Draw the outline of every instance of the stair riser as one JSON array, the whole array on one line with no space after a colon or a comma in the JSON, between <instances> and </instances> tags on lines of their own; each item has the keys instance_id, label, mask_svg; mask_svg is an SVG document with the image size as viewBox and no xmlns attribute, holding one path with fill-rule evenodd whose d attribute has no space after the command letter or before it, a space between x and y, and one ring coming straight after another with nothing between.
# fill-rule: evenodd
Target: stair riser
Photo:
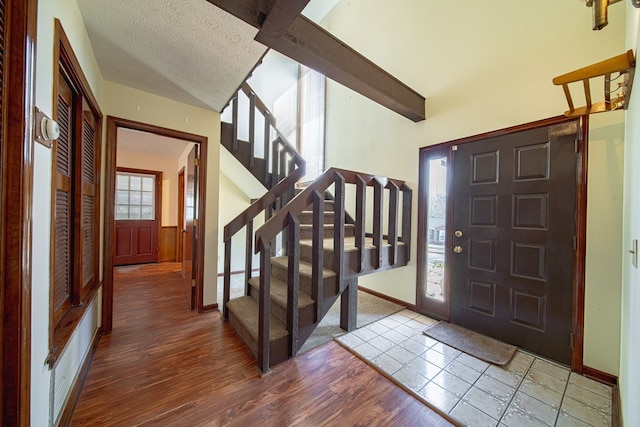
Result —
<instances>
[{"instance_id":1,"label":"stair riser","mask_svg":"<svg viewBox=\"0 0 640 427\"><path fill-rule=\"evenodd\" d=\"M313 218L314 214L310 211L303 211L298 217L300 224L305 224L309 225L313 224ZM334 212L324 212L324 219L323 223L331 226L334 222Z\"/></svg>"},{"instance_id":2,"label":"stair riser","mask_svg":"<svg viewBox=\"0 0 640 427\"><path fill-rule=\"evenodd\" d=\"M281 321L286 324L287 320L287 310L286 306L282 306L276 301L272 298L270 301L270 305L271 313L277 318ZM299 309L299 316L300 324L306 325L314 322L314 306L309 306L304 308ZM250 285L249 290L249 294L257 303L259 300L259 290Z\"/></svg>"},{"instance_id":3,"label":"stair riser","mask_svg":"<svg viewBox=\"0 0 640 427\"><path fill-rule=\"evenodd\" d=\"M286 335L285 337L270 342L269 366L273 366L286 360L289 358L288 349L288 343L289 339ZM236 317L235 313L231 311L229 313L229 321L232 327L257 359L258 350L257 352L258 345L257 342L245 328L242 324Z\"/></svg>"},{"instance_id":4,"label":"stair riser","mask_svg":"<svg viewBox=\"0 0 640 427\"><path fill-rule=\"evenodd\" d=\"M301 225L300 230L300 239L312 239L313 235L313 231L311 225ZM330 238L334 237L334 225L324 225L323 236L325 238ZM350 237L354 236L355 232L355 227L350 224L345 224L345 237Z\"/></svg>"},{"instance_id":5,"label":"stair riser","mask_svg":"<svg viewBox=\"0 0 640 427\"><path fill-rule=\"evenodd\" d=\"M335 276L331 277L325 278L323 282L324 296L328 297L336 293L336 283ZM286 282L288 279L288 273L286 268L277 264L272 264L272 276ZM311 276L300 274L300 290L312 296L313 297L311 288L312 280Z\"/></svg>"},{"instance_id":6,"label":"stair riser","mask_svg":"<svg viewBox=\"0 0 640 427\"><path fill-rule=\"evenodd\" d=\"M309 263L312 263L313 259L313 248L311 244L300 244L300 259ZM333 250L329 249L323 249L323 261L324 267L329 269L333 269Z\"/></svg>"}]
</instances>

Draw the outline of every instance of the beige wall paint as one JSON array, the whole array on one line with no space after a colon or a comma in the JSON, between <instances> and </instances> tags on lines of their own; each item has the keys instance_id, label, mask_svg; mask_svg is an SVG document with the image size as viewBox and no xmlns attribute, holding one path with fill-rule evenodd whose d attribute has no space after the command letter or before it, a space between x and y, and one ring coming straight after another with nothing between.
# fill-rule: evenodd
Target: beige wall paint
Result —
<instances>
[{"instance_id":1,"label":"beige wall paint","mask_svg":"<svg viewBox=\"0 0 640 427\"><path fill-rule=\"evenodd\" d=\"M551 83L553 77L624 52L625 8L618 4L609 8L609 27L599 32L591 31L591 10L577 1L506 2L497 0L478 2L425 2L421 0L401 0L392 4L381 0L351 0L339 3L322 24L336 35L426 97L427 120L415 124L334 83L328 84L327 125L327 165L349 168L406 180L418 195L418 151L421 147L559 115L567 108L562 90ZM585 364L618 375L620 269L621 173L623 129L623 114L616 113L591 122L593 144L590 154L589 218L593 218L588 236L588 256L585 346ZM416 269L415 256L407 267L362 278L359 284L411 303L415 303ZM417 206L414 202L414 233L416 229ZM416 254L414 234L412 253Z\"/></svg>"},{"instance_id":2,"label":"beige wall paint","mask_svg":"<svg viewBox=\"0 0 640 427\"><path fill-rule=\"evenodd\" d=\"M42 426L51 424L52 372L45 363L50 348L49 337L49 316L41 313L49 313L50 277L50 248L48 236L51 232L51 177L52 161L51 150L35 143L34 154L34 167L32 223L33 227L32 264L31 375L31 425ZM36 74L36 106L51 116L53 111L53 73L54 17L60 20L82 69L98 102L102 101L102 77L94 55L77 5L74 0L38 0L38 11ZM94 331L90 331L90 336L81 337L77 342L89 342ZM69 351L83 354L87 349L78 347ZM73 369L78 369L83 361L79 359Z\"/></svg>"},{"instance_id":3,"label":"beige wall paint","mask_svg":"<svg viewBox=\"0 0 640 427\"><path fill-rule=\"evenodd\" d=\"M207 148L208 152L207 165L207 187L202 199L206 204L205 247L204 296L204 305L215 304L217 299L216 276L217 243L218 233L218 196L219 188L218 184L220 133L220 114L213 111L191 106L111 82L105 82L104 110L105 114L208 137Z\"/></svg>"},{"instance_id":4,"label":"beige wall paint","mask_svg":"<svg viewBox=\"0 0 640 427\"><path fill-rule=\"evenodd\" d=\"M621 324L620 374L619 383L623 423L626 427L640 425L640 405L638 405L638 396L640 392L640 367L637 362L640 358L640 281L640 270L633 266L630 252L633 240L640 240L640 194L638 190L640 179L640 91L636 82L626 114L627 119L625 153L624 225L622 246L623 258L623 280L621 312ZM640 44L640 10L627 5L627 49L633 49L637 57L637 48Z\"/></svg>"},{"instance_id":5,"label":"beige wall paint","mask_svg":"<svg viewBox=\"0 0 640 427\"><path fill-rule=\"evenodd\" d=\"M177 211L178 203L178 159L176 158L149 153L121 150L117 150L117 166L131 168L158 171L162 172L161 222L161 226L165 227L178 225Z\"/></svg>"},{"instance_id":6,"label":"beige wall paint","mask_svg":"<svg viewBox=\"0 0 640 427\"><path fill-rule=\"evenodd\" d=\"M220 237L218 243L218 274L224 273L224 226L227 224L243 211L250 206L251 200L232 180L222 173L220 176L220 191L219 195L220 199L219 204L220 208L219 219L219 223ZM245 230L241 230L232 238L232 258L231 271L244 271L245 267L245 241L246 235ZM264 215L260 215L254 222L254 231L264 223ZM252 258L253 262L254 268L258 268L259 256L254 254Z\"/></svg>"}]
</instances>

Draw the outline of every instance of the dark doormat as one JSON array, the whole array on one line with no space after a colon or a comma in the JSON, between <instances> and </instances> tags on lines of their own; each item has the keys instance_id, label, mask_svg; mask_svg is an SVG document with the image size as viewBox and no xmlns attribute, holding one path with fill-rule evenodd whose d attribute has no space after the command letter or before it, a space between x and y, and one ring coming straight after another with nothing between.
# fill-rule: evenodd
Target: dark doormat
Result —
<instances>
[{"instance_id":1,"label":"dark doormat","mask_svg":"<svg viewBox=\"0 0 640 427\"><path fill-rule=\"evenodd\" d=\"M509 363L515 352L517 347L477 333L453 324L445 322L440 322L424 330L424 334L457 349L484 361L498 365L504 365Z\"/></svg>"}]
</instances>

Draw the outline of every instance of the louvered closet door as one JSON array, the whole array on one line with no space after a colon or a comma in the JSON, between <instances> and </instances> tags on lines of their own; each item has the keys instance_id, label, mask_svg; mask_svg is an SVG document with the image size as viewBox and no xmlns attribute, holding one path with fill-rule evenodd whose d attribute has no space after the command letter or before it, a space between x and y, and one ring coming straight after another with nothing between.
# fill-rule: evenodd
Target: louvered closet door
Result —
<instances>
[{"instance_id":1,"label":"louvered closet door","mask_svg":"<svg viewBox=\"0 0 640 427\"><path fill-rule=\"evenodd\" d=\"M75 191L76 197L76 208L77 216L76 221L80 221L80 226L75 246L78 256L73 257L77 264L75 270L80 275L78 279L80 286L76 287L76 292L82 293L82 290L94 283L97 273L96 269L97 259L95 240L98 237L93 234L97 228L96 221L97 215L96 211L97 207L96 198L97 170L96 163L97 159L96 146L96 121L86 101L82 98L82 117L78 134L81 135L81 140L77 147L75 167L76 185ZM81 295L77 295L74 300L80 300Z\"/></svg>"},{"instance_id":2,"label":"louvered closet door","mask_svg":"<svg viewBox=\"0 0 640 427\"><path fill-rule=\"evenodd\" d=\"M54 295L53 300L54 322L58 321L60 317L71 304L71 281L72 261L71 257L73 208L72 181L73 153L72 145L73 125L73 93L69 84L61 72L59 81L56 118L60 128L60 136L56 141L54 147L54 159L55 163L54 174L54 272Z\"/></svg>"}]
</instances>

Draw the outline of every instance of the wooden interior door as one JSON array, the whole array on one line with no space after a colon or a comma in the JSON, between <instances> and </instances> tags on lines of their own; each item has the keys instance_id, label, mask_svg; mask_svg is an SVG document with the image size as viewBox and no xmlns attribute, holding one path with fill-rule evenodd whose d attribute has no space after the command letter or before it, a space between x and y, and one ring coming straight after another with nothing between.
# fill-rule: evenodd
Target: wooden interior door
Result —
<instances>
[{"instance_id":1,"label":"wooden interior door","mask_svg":"<svg viewBox=\"0 0 640 427\"><path fill-rule=\"evenodd\" d=\"M116 208L114 262L115 266L158 262L159 247L158 242L160 219L160 201L162 177L162 172L127 168L118 168L116 188ZM126 190L122 178L140 178L139 188L133 185L129 188L128 183ZM142 182L150 182L149 178L154 179L152 193L146 183L144 188ZM149 210L153 211L149 217ZM134 201L134 196L139 198ZM141 213L145 209L147 213ZM143 198L152 200L141 200Z\"/></svg>"},{"instance_id":2,"label":"wooden interior door","mask_svg":"<svg viewBox=\"0 0 640 427\"><path fill-rule=\"evenodd\" d=\"M198 204L199 200L198 195L198 146L194 145L188 156L187 163L185 167L185 188L184 195L185 199L184 208L184 227L182 231L183 241L182 271L185 279L184 289L189 309L193 310L195 306L195 285L196 261L198 254L196 250L197 246L197 237L196 228L198 224Z\"/></svg>"},{"instance_id":3,"label":"wooden interior door","mask_svg":"<svg viewBox=\"0 0 640 427\"><path fill-rule=\"evenodd\" d=\"M451 238L451 318L452 322L567 364L571 362L573 272L576 229L575 218L576 213L577 159L575 146L579 125L575 122L543 127L458 145L453 154L453 234Z\"/></svg>"}]
</instances>

